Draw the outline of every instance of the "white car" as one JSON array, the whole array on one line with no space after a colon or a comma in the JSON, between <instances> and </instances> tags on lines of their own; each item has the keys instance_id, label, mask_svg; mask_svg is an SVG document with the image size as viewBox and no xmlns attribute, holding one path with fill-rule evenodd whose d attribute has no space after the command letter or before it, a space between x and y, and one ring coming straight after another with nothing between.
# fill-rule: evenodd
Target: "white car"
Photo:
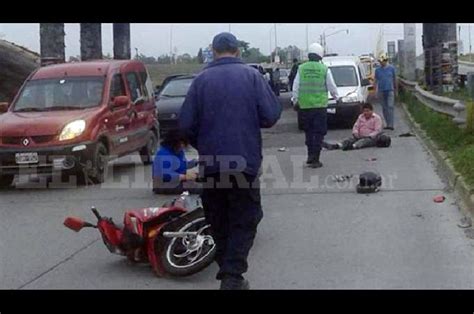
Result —
<instances>
[{"instance_id":1,"label":"white car","mask_svg":"<svg viewBox=\"0 0 474 314\"><path fill-rule=\"evenodd\" d=\"M362 104L366 102L369 95L369 87L371 84L367 77L364 66L358 57L352 56L337 56L335 57L327 57L323 58L323 63L329 68L331 72L338 90L339 97L342 97L341 102L337 103L328 92L329 100L327 112L328 112L328 123L334 123L341 122L351 128L361 111Z\"/></svg>"}]
</instances>

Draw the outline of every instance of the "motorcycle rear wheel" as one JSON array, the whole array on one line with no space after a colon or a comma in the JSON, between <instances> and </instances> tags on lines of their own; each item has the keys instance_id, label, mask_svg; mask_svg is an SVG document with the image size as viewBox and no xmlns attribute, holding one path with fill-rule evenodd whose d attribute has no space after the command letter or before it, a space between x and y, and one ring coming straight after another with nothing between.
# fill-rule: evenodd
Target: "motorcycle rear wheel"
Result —
<instances>
[{"instance_id":1,"label":"motorcycle rear wheel","mask_svg":"<svg viewBox=\"0 0 474 314\"><path fill-rule=\"evenodd\" d=\"M174 276L188 276L197 273L211 264L214 260L216 246L210 232L210 225L206 223L203 209L201 208L195 210L181 219L173 230L166 231L186 232L190 232L198 231L198 235L196 239L182 238L168 238L164 239L163 249L159 250L159 258L165 272Z\"/></svg>"}]
</instances>

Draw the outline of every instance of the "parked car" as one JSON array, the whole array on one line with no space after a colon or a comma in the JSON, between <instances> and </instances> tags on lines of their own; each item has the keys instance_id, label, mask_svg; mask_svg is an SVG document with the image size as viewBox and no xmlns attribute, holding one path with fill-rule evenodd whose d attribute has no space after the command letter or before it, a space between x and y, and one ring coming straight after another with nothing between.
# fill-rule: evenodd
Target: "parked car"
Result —
<instances>
[{"instance_id":1,"label":"parked car","mask_svg":"<svg viewBox=\"0 0 474 314\"><path fill-rule=\"evenodd\" d=\"M59 172L69 181L70 175L75 174L80 181L90 180L96 183L104 182L109 159L138 151L144 164L150 164L158 143L158 127L152 82L144 64L138 61L126 60L97 61L59 64L39 68L28 77L4 114L0 115L0 186L7 186L11 184L16 174L49 173Z\"/></svg>"},{"instance_id":2,"label":"parked car","mask_svg":"<svg viewBox=\"0 0 474 314\"><path fill-rule=\"evenodd\" d=\"M328 106L327 110L328 116L328 124L332 126L340 125L348 128L352 127L361 111L362 104L366 102L369 94L368 89L370 85L370 81L366 78L365 69L358 57L349 56L338 56L334 57L327 57L323 58L323 63L328 66L331 72L338 90L338 95L342 98L340 103L328 93ZM298 114L298 127L302 129L300 114ZM295 109L299 112L298 108Z\"/></svg>"},{"instance_id":3,"label":"parked car","mask_svg":"<svg viewBox=\"0 0 474 314\"><path fill-rule=\"evenodd\" d=\"M289 78L290 70L288 69L280 69L280 90L284 90L286 92L290 91L289 82Z\"/></svg>"},{"instance_id":4,"label":"parked car","mask_svg":"<svg viewBox=\"0 0 474 314\"><path fill-rule=\"evenodd\" d=\"M249 63L248 65L256 69L263 75L265 74L265 72L263 68L260 64L254 63Z\"/></svg>"},{"instance_id":5,"label":"parked car","mask_svg":"<svg viewBox=\"0 0 474 314\"><path fill-rule=\"evenodd\" d=\"M158 119L160 127L160 134L162 135L168 131L178 128L178 116L190 86L191 86L192 82L196 75L174 75L166 78L163 82L163 84L158 91L156 98L156 106L158 114Z\"/></svg>"}]
</instances>

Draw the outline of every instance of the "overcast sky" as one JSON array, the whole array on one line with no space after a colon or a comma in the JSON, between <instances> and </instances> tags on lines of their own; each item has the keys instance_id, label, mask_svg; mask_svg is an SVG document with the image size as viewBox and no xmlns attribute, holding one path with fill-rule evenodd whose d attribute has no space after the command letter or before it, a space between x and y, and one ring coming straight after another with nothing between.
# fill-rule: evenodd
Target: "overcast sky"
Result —
<instances>
[{"instance_id":1,"label":"overcast sky","mask_svg":"<svg viewBox=\"0 0 474 314\"><path fill-rule=\"evenodd\" d=\"M270 48L274 49L275 41L274 24L161 24L141 24L133 23L131 27L131 39L132 55L136 54L135 49L148 56L157 56L170 53L170 38L172 28L172 46L179 54L188 53L195 56L199 49L208 45L212 40L213 36L222 31L228 31L230 26L232 32L240 39L250 42L251 47L259 47L262 53L269 54ZM378 34L382 24L374 24L361 23L357 24L309 24L309 43L319 41L320 34L327 28L326 35L340 30L349 29L349 34L341 32L327 38L329 51L341 54L351 54L358 55L374 51ZM25 46L39 53L39 24L0 24L0 38ZM306 49L306 24L277 24L277 43L279 47L285 47L289 45L295 45L302 49ZM79 24L71 24L65 23L66 40L66 57L80 55L79 30ZM383 24L384 32L384 50L386 50L386 42L403 38L403 24ZM112 34L112 24L103 23L102 28L102 42L104 54L113 53ZM421 36L422 30L422 25L417 23L417 55L422 52ZM461 24L461 39L465 41L465 50L468 50L468 32L466 24Z\"/></svg>"}]
</instances>

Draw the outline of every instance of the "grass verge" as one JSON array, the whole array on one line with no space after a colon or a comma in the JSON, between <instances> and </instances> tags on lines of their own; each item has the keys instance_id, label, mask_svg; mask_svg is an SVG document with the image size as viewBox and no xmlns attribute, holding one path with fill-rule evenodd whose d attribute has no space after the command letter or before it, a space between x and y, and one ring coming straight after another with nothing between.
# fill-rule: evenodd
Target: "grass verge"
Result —
<instances>
[{"instance_id":1,"label":"grass verge","mask_svg":"<svg viewBox=\"0 0 474 314\"><path fill-rule=\"evenodd\" d=\"M400 98L407 106L408 110L416 121L433 141L437 144L440 149L446 152L452 161L455 168L464 178L466 182L472 187L474 186L474 133L460 128L453 122L449 116L438 113L429 108L424 105L408 92L400 92Z\"/></svg>"}]
</instances>

